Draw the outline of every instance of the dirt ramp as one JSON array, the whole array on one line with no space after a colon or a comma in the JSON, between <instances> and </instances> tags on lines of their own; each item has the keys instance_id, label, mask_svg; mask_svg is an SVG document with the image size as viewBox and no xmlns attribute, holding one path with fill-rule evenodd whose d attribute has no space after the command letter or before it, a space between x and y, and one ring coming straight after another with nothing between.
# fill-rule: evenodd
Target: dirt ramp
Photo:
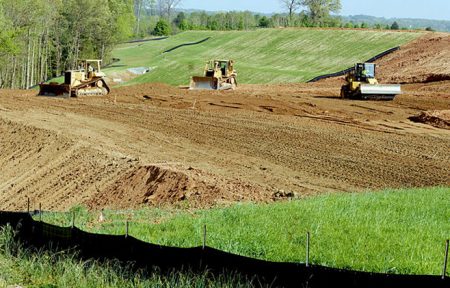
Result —
<instances>
[{"instance_id":1,"label":"dirt ramp","mask_svg":"<svg viewBox=\"0 0 450 288\"><path fill-rule=\"evenodd\" d=\"M98 194L86 204L92 208L105 207L122 208L135 207L140 204L145 205L163 205L172 204L193 207L208 207L242 200L249 201L253 200L258 201L270 201L270 193L266 188L238 180L225 179L198 169L178 167L171 165L149 165L138 167L126 172L112 185L104 191Z\"/></svg>"},{"instance_id":2,"label":"dirt ramp","mask_svg":"<svg viewBox=\"0 0 450 288\"><path fill-rule=\"evenodd\" d=\"M446 129L450 130L450 110L436 110L432 111L425 111L420 113L420 114L409 117L410 120L414 122L427 124L438 128Z\"/></svg>"}]
</instances>

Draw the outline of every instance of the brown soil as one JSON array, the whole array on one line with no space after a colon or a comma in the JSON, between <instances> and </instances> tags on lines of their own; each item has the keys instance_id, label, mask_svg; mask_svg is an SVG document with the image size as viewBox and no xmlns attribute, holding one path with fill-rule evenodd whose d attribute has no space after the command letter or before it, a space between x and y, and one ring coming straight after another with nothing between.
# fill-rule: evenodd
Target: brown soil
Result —
<instances>
[{"instance_id":1,"label":"brown soil","mask_svg":"<svg viewBox=\"0 0 450 288\"><path fill-rule=\"evenodd\" d=\"M425 35L414 41L404 46L398 51L384 57L376 62L379 66L378 73L379 77L382 82L402 83L417 83L450 80L450 35L447 33L426 33Z\"/></svg>"},{"instance_id":2,"label":"brown soil","mask_svg":"<svg viewBox=\"0 0 450 288\"><path fill-rule=\"evenodd\" d=\"M118 208L146 205L177 205L183 207L208 207L240 201L266 202L327 192L342 191L360 191L390 187L418 187L450 184L450 131L433 120L431 125L410 121L409 117L428 111L440 111L440 120L450 106L450 80L402 85L404 93L392 101L351 101L338 98L341 79L330 79L322 82L310 84L262 85L240 85L236 91L207 92L189 91L161 84L151 84L113 89L113 93L105 97L96 97L64 99L35 96L35 91L0 90L0 209L20 210L26 208L27 196L31 199L33 209L41 202L45 210L65 210L80 203L93 208L113 207ZM431 75L446 74L448 65L436 72L424 64L414 69L424 72L424 79Z\"/></svg>"},{"instance_id":3,"label":"brown soil","mask_svg":"<svg viewBox=\"0 0 450 288\"><path fill-rule=\"evenodd\" d=\"M429 111L421 112L420 114L409 117L410 120L415 122L428 124L433 126L436 127L446 129L450 129L450 110L442 110L440 111Z\"/></svg>"}]
</instances>

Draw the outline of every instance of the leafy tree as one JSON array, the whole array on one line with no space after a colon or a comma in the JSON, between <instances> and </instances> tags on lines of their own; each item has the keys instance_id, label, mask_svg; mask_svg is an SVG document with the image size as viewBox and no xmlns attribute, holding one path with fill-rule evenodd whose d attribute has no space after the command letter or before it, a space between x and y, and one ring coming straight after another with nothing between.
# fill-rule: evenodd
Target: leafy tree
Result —
<instances>
[{"instance_id":1,"label":"leafy tree","mask_svg":"<svg viewBox=\"0 0 450 288\"><path fill-rule=\"evenodd\" d=\"M181 0L158 0L158 4L161 18L162 17L165 17L169 22L172 18L172 14L174 9L180 4Z\"/></svg>"},{"instance_id":2,"label":"leafy tree","mask_svg":"<svg viewBox=\"0 0 450 288\"><path fill-rule=\"evenodd\" d=\"M322 26L326 24L332 20L330 13L338 13L341 9L341 4L340 0L300 0L301 5L307 8L308 14L313 25L318 26Z\"/></svg>"},{"instance_id":3,"label":"leafy tree","mask_svg":"<svg viewBox=\"0 0 450 288\"><path fill-rule=\"evenodd\" d=\"M179 25L180 26L178 26L181 31L183 31L191 29L191 28L187 20L185 19L183 19Z\"/></svg>"},{"instance_id":4,"label":"leafy tree","mask_svg":"<svg viewBox=\"0 0 450 288\"><path fill-rule=\"evenodd\" d=\"M354 28L354 27L353 23L349 22L347 22L346 24L345 22L344 28Z\"/></svg>"},{"instance_id":5,"label":"leafy tree","mask_svg":"<svg viewBox=\"0 0 450 288\"><path fill-rule=\"evenodd\" d=\"M269 19L265 16L264 16L260 18L259 21L258 26L262 28L266 28L269 27L270 23Z\"/></svg>"},{"instance_id":6,"label":"leafy tree","mask_svg":"<svg viewBox=\"0 0 450 288\"><path fill-rule=\"evenodd\" d=\"M157 23L155 28L154 31L154 35L159 36L166 36L170 35L171 31L170 27L166 20L162 19L160 19Z\"/></svg>"},{"instance_id":7,"label":"leafy tree","mask_svg":"<svg viewBox=\"0 0 450 288\"><path fill-rule=\"evenodd\" d=\"M400 29L399 24L395 21L394 21L390 28L392 30L399 30Z\"/></svg>"},{"instance_id":8,"label":"leafy tree","mask_svg":"<svg viewBox=\"0 0 450 288\"><path fill-rule=\"evenodd\" d=\"M186 16L184 12L179 12L181 13L178 13L174 20L173 19L173 24L174 22L175 26L180 27L181 23L185 20L186 20Z\"/></svg>"},{"instance_id":9,"label":"leafy tree","mask_svg":"<svg viewBox=\"0 0 450 288\"><path fill-rule=\"evenodd\" d=\"M284 8L286 8L288 12L289 18L289 24L292 25L293 23L293 16L295 12L296 11L300 8L301 4L302 3L298 0L280 0L280 1Z\"/></svg>"},{"instance_id":10,"label":"leafy tree","mask_svg":"<svg viewBox=\"0 0 450 288\"><path fill-rule=\"evenodd\" d=\"M362 22L360 27L365 29L369 27L367 23L363 22Z\"/></svg>"},{"instance_id":11,"label":"leafy tree","mask_svg":"<svg viewBox=\"0 0 450 288\"><path fill-rule=\"evenodd\" d=\"M431 27L430 26L425 29L427 31L436 31Z\"/></svg>"}]
</instances>

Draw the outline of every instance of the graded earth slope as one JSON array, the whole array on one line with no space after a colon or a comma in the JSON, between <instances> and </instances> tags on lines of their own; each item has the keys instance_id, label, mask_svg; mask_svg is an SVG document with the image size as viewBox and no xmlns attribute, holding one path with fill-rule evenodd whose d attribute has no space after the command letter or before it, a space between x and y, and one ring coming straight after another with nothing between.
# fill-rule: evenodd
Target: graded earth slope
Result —
<instances>
[{"instance_id":1,"label":"graded earth slope","mask_svg":"<svg viewBox=\"0 0 450 288\"><path fill-rule=\"evenodd\" d=\"M339 78L312 84L257 85L240 85L236 91L208 92L183 90L163 84L148 84L117 88L107 97L94 97L71 99L36 97L34 91L0 91L0 203L0 209L25 209L27 196L31 199L33 209L41 202L45 210L64 210L80 203L93 208L112 207L136 207L142 205L175 205L183 207L207 207L241 201L268 201L336 191L359 191L392 187L450 186L450 131L444 127L412 122L409 117L428 111L443 111L450 107L450 81L419 83L403 85L404 93L392 101L352 101L339 99Z\"/></svg>"},{"instance_id":2,"label":"graded earth slope","mask_svg":"<svg viewBox=\"0 0 450 288\"><path fill-rule=\"evenodd\" d=\"M412 83L433 82L437 81L450 80L450 34L446 33L428 33L414 41L401 47L401 49L383 58L376 62L379 66L379 77L382 82L404 83Z\"/></svg>"},{"instance_id":3,"label":"graded earth slope","mask_svg":"<svg viewBox=\"0 0 450 288\"><path fill-rule=\"evenodd\" d=\"M356 62L364 61L388 49L405 44L421 35L421 33L394 31L353 30L349 29L259 29L252 31L192 31L184 32L164 40L119 45L113 52L114 57L121 59L105 72L113 78L118 78L131 84L158 82L174 85L188 85L190 77L202 74L206 61L213 59L231 59L235 60L238 73L238 82L246 84L304 82L317 76L341 70L351 66ZM143 66L150 67L150 72L140 76L130 81L131 74L126 69ZM168 53L163 52L184 43L196 42L203 39L209 39L197 45L185 46Z\"/></svg>"}]
</instances>

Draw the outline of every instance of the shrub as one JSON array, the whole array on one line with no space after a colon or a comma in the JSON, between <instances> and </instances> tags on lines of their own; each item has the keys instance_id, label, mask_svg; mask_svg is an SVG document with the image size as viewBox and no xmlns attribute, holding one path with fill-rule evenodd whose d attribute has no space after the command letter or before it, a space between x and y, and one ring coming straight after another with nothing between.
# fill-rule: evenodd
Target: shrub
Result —
<instances>
[{"instance_id":1,"label":"shrub","mask_svg":"<svg viewBox=\"0 0 450 288\"><path fill-rule=\"evenodd\" d=\"M171 31L171 29L168 23L164 19L160 19L157 23L155 28L154 31L154 35L159 36L166 36L170 35Z\"/></svg>"}]
</instances>

